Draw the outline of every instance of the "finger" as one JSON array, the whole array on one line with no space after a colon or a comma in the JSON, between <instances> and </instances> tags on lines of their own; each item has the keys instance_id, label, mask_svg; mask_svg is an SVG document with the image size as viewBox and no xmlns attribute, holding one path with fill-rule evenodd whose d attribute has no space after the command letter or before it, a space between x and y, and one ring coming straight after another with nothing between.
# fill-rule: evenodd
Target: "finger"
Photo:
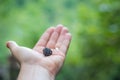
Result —
<instances>
[{"instance_id":1,"label":"finger","mask_svg":"<svg viewBox=\"0 0 120 80\"><path fill-rule=\"evenodd\" d=\"M13 59L18 62L17 65L19 68L20 66L20 62L17 57L18 56L18 52L17 51L19 47L16 42L12 41L8 41L6 44L6 47L9 48L12 54L11 58L15 58ZM17 53L16 54L16 52L17 52Z\"/></svg>"},{"instance_id":2,"label":"finger","mask_svg":"<svg viewBox=\"0 0 120 80\"><path fill-rule=\"evenodd\" d=\"M18 46L16 42L12 41L8 41L6 44L7 48L9 48L12 53L14 53Z\"/></svg>"},{"instance_id":3,"label":"finger","mask_svg":"<svg viewBox=\"0 0 120 80\"><path fill-rule=\"evenodd\" d=\"M50 48L55 48L55 45L58 39L60 34L63 27L62 25L58 25L52 34L47 44L47 47Z\"/></svg>"},{"instance_id":4,"label":"finger","mask_svg":"<svg viewBox=\"0 0 120 80\"><path fill-rule=\"evenodd\" d=\"M56 48L60 48L60 46L61 46L64 39L65 34L68 33L68 30L65 26L62 30L58 40L57 41L56 45L55 46Z\"/></svg>"},{"instance_id":5,"label":"finger","mask_svg":"<svg viewBox=\"0 0 120 80\"><path fill-rule=\"evenodd\" d=\"M64 36L64 40L60 47L60 51L61 51L66 54L67 51L70 43L71 41L72 36L70 35L72 34L68 33Z\"/></svg>"},{"instance_id":6,"label":"finger","mask_svg":"<svg viewBox=\"0 0 120 80\"><path fill-rule=\"evenodd\" d=\"M8 41L6 44L6 45L10 50L13 56L19 61L19 58L18 60L20 53L19 52L19 48L20 48L17 44L16 42L12 41Z\"/></svg>"},{"instance_id":7,"label":"finger","mask_svg":"<svg viewBox=\"0 0 120 80\"><path fill-rule=\"evenodd\" d=\"M45 47L51 35L54 31L54 27L51 27L47 29L41 37L39 41L37 43L33 49L37 50L36 49L38 50L39 47Z\"/></svg>"}]
</instances>

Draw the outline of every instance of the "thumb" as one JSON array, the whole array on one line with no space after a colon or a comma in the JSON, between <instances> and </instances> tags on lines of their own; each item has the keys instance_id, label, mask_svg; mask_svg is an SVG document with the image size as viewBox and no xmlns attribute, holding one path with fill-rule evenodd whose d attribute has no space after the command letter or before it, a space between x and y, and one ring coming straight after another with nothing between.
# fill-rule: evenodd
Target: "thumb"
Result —
<instances>
[{"instance_id":1,"label":"thumb","mask_svg":"<svg viewBox=\"0 0 120 80\"><path fill-rule=\"evenodd\" d=\"M9 48L12 53L16 52L15 51L18 47L17 43L13 41L9 41L6 43L6 47Z\"/></svg>"},{"instance_id":2,"label":"thumb","mask_svg":"<svg viewBox=\"0 0 120 80\"><path fill-rule=\"evenodd\" d=\"M20 65L19 60L17 56L16 51L17 51L19 47L16 42L12 41L8 41L6 44L6 47L9 48L13 56L18 63L18 65L19 63ZM19 65L18 66L19 68Z\"/></svg>"}]
</instances>

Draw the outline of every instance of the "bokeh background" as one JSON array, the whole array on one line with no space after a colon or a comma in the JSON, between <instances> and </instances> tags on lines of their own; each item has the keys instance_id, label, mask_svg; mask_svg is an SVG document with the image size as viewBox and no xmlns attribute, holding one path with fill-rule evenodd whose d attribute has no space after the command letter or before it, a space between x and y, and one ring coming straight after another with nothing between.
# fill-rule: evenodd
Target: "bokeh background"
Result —
<instances>
[{"instance_id":1,"label":"bokeh background","mask_svg":"<svg viewBox=\"0 0 120 80\"><path fill-rule=\"evenodd\" d=\"M10 56L9 51L6 47L5 45L6 41L10 40L14 40L15 41L20 45L32 48L35 44L41 35L45 30L46 29L51 26L55 26L58 24L62 24L66 26L70 31L72 35L72 40L68 53L65 63L59 74L57 75L56 80L120 80L120 0L0 0L0 80L16 80L17 75L19 70L14 63L15 60L11 57Z\"/></svg>"}]
</instances>

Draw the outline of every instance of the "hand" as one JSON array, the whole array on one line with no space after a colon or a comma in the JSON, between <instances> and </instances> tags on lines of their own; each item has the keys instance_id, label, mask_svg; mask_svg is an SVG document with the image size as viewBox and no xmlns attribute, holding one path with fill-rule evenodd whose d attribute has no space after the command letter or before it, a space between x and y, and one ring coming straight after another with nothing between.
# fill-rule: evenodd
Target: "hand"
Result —
<instances>
[{"instance_id":1,"label":"hand","mask_svg":"<svg viewBox=\"0 0 120 80\"><path fill-rule=\"evenodd\" d=\"M68 31L68 29L61 25L56 26L58 27L51 27L47 29L41 37L40 39L34 47L35 48L31 49L26 47L18 46L15 42L11 41L9 41L7 42L7 46L10 50L13 55L19 62L21 67L28 66L38 66L38 67L43 69L47 71L50 75L55 76L62 66L63 65L66 54L67 51L71 40L71 35ZM43 50L45 47L50 48L52 51L52 55L48 56L44 56L43 54Z\"/></svg>"}]
</instances>

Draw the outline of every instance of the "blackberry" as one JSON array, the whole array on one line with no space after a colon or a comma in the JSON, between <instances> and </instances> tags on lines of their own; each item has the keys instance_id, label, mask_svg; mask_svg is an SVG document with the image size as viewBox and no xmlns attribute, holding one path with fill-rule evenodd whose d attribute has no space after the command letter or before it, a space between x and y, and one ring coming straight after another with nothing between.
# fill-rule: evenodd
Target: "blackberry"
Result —
<instances>
[{"instance_id":1,"label":"blackberry","mask_svg":"<svg viewBox=\"0 0 120 80\"><path fill-rule=\"evenodd\" d=\"M46 56L48 56L52 55L52 50L48 48L44 48L43 50L43 54Z\"/></svg>"}]
</instances>

